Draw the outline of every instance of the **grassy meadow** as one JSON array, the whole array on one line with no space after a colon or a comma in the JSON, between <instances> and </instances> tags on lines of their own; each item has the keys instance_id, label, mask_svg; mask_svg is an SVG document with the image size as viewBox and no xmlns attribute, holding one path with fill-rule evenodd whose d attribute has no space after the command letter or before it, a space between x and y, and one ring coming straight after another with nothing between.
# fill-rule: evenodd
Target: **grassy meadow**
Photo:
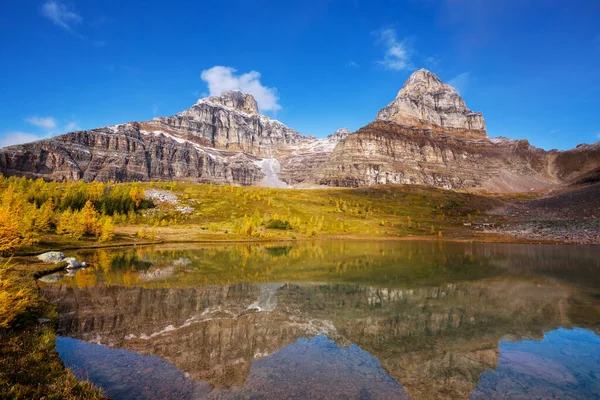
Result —
<instances>
[{"instance_id":1,"label":"grassy meadow","mask_svg":"<svg viewBox=\"0 0 600 400\"><path fill-rule=\"evenodd\" d=\"M418 186L383 186L355 189L277 189L173 182L119 183L50 182L12 177L0 179L0 251L3 255L30 254L50 248L55 249L113 245L146 242L185 241L296 240L339 237L358 238L372 237L383 238L414 237L421 238L473 238L475 231L464 224L482 219L485 211L498 204L498 200L479 195ZM151 192L167 193L171 198L167 201L158 201L146 195Z\"/></svg>"}]
</instances>

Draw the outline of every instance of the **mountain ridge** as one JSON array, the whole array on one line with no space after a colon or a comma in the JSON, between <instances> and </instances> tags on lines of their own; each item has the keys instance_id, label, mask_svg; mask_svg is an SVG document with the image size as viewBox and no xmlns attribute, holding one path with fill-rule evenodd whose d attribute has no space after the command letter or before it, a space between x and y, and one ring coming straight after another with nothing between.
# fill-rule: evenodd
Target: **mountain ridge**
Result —
<instances>
[{"instance_id":1,"label":"mountain ridge","mask_svg":"<svg viewBox=\"0 0 600 400\"><path fill-rule=\"evenodd\" d=\"M375 120L355 132L342 128L323 139L301 134L281 122L260 114L256 100L251 94L235 91L200 99L189 108L172 116L68 133L52 138L0 149L0 173L51 180L124 181L176 180L223 184L255 185L273 182L279 187L300 185L304 187L323 186L366 186L380 184L422 184L451 189L479 188L501 192L512 192L551 188L574 180L600 166L600 144L584 145L568 151L546 151L530 145L528 141L488 137L483 113L471 111L453 87L444 83L432 72L422 69L413 73L399 91L395 99L377 113Z\"/></svg>"}]
</instances>

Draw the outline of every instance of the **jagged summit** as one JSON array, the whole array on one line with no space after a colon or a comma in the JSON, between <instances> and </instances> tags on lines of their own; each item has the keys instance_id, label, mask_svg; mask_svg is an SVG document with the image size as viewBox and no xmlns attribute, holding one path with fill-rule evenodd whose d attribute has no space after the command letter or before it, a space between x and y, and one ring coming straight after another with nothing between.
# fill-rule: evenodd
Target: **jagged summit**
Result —
<instances>
[{"instance_id":1,"label":"jagged summit","mask_svg":"<svg viewBox=\"0 0 600 400\"><path fill-rule=\"evenodd\" d=\"M403 86L399 91L398 96L399 96L404 92L414 91L416 89L425 88L433 91L446 89L446 85L453 90L455 89L450 86L443 83L439 77L432 72L424 68L422 68L412 73L410 77L406 80Z\"/></svg>"},{"instance_id":2,"label":"jagged summit","mask_svg":"<svg viewBox=\"0 0 600 400\"><path fill-rule=\"evenodd\" d=\"M251 94L236 90L223 92L221 95L199 99L196 104L206 103L210 103L233 109L251 115L258 115L259 112L256 100Z\"/></svg>"},{"instance_id":3,"label":"jagged summit","mask_svg":"<svg viewBox=\"0 0 600 400\"><path fill-rule=\"evenodd\" d=\"M337 140L341 140L348 136L351 133L348 128L338 128L333 134L329 135L328 134L328 138L336 139Z\"/></svg>"},{"instance_id":4,"label":"jagged summit","mask_svg":"<svg viewBox=\"0 0 600 400\"><path fill-rule=\"evenodd\" d=\"M464 101L452 86L444 83L433 73L425 69L416 70L407 80L394 100L377 114L376 120L387 120L411 126L431 128L440 130L444 133L452 133L457 130L468 133L470 137L486 137L486 128L483 115L479 112L472 112L466 105Z\"/></svg>"}]
</instances>

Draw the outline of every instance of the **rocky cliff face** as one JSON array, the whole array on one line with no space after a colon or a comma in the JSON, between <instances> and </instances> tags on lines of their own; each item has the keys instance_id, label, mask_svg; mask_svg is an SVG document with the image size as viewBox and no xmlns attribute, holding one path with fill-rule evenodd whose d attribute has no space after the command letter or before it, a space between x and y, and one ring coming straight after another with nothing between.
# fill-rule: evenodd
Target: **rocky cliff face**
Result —
<instances>
[{"instance_id":1,"label":"rocky cliff face","mask_svg":"<svg viewBox=\"0 0 600 400\"><path fill-rule=\"evenodd\" d=\"M467 108L466 104L453 87L444 83L434 74L424 69L420 69L411 75L397 95L396 99L378 113L376 119L378 121L390 121L411 126L436 129L438 131L445 131L458 133L475 138L482 138L486 136L486 127L483 115L479 112L473 112Z\"/></svg>"},{"instance_id":2,"label":"rocky cliff face","mask_svg":"<svg viewBox=\"0 0 600 400\"><path fill-rule=\"evenodd\" d=\"M356 187L378 184L421 184L450 189L463 188L483 188L496 192L519 192L553 187L574 179L600 166L600 151L597 145L584 145L566 152L546 151L533 147L525 140L494 139L487 137L483 115L469 110L462 99L452 87L442 82L435 74L422 69L412 74L398 94L395 100L377 114L376 121L362 128L339 143L328 160L315 173L313 179L319 185Z\"/></svg>"},{"instance_id":3,"label":"rocky cliff face","mask_svg":"<svg viewBox=\"0 0 600 400\"><path fill-rule=\"evenodd\" d=\"M0 149L0 171L6 175L23 175L31 177L58 180L140 181L159 180L187 180L191 181L251 185L261 181L266 176L259 162L263 156L268 156L289 145L315 141L315 137L303 136L281 123L259 114L255 99L250 95L239 92L227 92L220 96L202 99L189 109L172 117L160 118L140 123L129 123L85 131L74 132L49 139Z\"/></svg>"},{"instance_id":4,"label":"rocky cliff face","mask_svg":"<svg viewBox=\"0 0 600 400\"><path fill-rule=\"evenodd\" d=\"M189 109L170 117L163 117L140 123L131 123L72 133L41 141L0 149L0 172L5 175L22 175L57 180L145 181L154 180L173 180L281 187L345 186L352 187L380 184L423 184L446 188L481 188L501 192L515 192L546 188L574 181L600 166L600 149L597 145L584 145L566 152L546 151L531 146L525 140L490 139L487 135L483 114L469 110L455 89L441 81L435 74L423 69L413 73L392 102L378 113L375 121L352 134L344 128L323 139L302 135L280 122L259 114L256 102L251 95L236 91L201 99Z\"/></svg>"},{"instance_id":5,"label":"rocky cliff face","mask_svg":"<svg viewBox=\"0 0 600 400\"><path fill-rule=\"evenodd\" d=\"M201 145L230 150L239 151L258 156L271 157L278 154L283 147L314 140L312 136L304 136L280 122L259 114L256 102L252 95L236 91L226 92L222 95L199 100L194 106L172 117L156 118L147 124L155 129L162 130L179 137L197 142Z\"/></svg>"},{"instance_id":6,"label":"rocky cliff face","mask_svg":"<svg viewBox=\"0 0 600 400\"><path fill-rule=\"evenodd\" d=\"M346 128L340 128L324 139L310 141L294 146L288 148L287 154L281 155L279 159L281 166L281 178L290 185L304 185L308 184L309 187L315 183L315 177L331 158L333 152L337 145L349 135L350 131Z\"/></svg>"},{"instance_id":7,"label":"rocky cliff face","mask_svg":"<svg viewBox=\"0 0 600 400\"><path fill-rule=\"evenodd\" d=\"M259 167L254 164L255 157L239 152L226 151L199 145L196 141L184 139L160 130L148 131L148 124L129 123L95 130L75 132L49 139L11 147L0 150L0 169L4 175L23 175L35 178L62 180L109 181L148 181L153 179L172 180L193 180L203 182L236 183L250 185L261 179L263 174Z\"/></svg>"},{"instance_id":8,"label":"rocky cliff face","mask_svg":"<svg viewBox=\"0 0 600 400\"><path fill-rule=\"evenodd\" d=\"M550 172L548 155L545 151L532 147L525 141L495 140L484 139L480 140L467 139L451 135L440 135L428 129L404 126L388 121L376 121L361 129L341 142L334 150L331 157L316 174L316 181L322 185L355 187L377 184L422 184L445 188L462 188L483 187L494 191L513 192L549 187L561 181Z\"/></svg>"}]
</instances>

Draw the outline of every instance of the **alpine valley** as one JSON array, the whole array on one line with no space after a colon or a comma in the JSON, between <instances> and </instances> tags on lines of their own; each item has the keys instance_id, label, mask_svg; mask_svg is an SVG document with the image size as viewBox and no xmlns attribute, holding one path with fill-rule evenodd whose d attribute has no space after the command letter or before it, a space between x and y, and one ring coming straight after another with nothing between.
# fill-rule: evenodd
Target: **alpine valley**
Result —
<instances>
[{"instance_id":1,"label":"alpine valley","mask_svg":"<svg viewBox=\"0 0 600 400\"><path fill-rule=\"evenodd\" d=\"M547 151L531 146L528 141L488 137L483 113L471 111L453 87L444 83L432 72L422 69L411 75L392 102L378 112L374 121L355 132L340 129L324 139L303 135L280 122L261 115L252 95L234 91L198 100L192 107L171 117L161 117L148 121L127 123L95 129L73 132L48 139L0 149L0 172L6 176L24 176L49 180L120 181L148 181L159 180L282 187L358 187L382 184L421 184L450 189L478 188L503 193L550 189L572 183L598 173L600 166L600 142L566 151Z\"/></svg>"}]
</instances>

